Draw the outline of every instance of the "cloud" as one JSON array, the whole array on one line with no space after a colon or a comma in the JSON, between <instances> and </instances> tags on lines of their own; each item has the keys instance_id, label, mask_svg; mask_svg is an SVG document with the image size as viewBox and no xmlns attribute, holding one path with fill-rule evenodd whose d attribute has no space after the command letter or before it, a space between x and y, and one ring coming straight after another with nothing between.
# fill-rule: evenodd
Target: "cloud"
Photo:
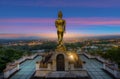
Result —
<instances>
[{"instance_id":1,"label":"cloud","mask_svg":"<svg viewBox=\"0 0 120 79\"><path fill-rule=\"evenodd\" d=\"M2 18L4 19L0 19L0 22L13 23L51 23L56 20L53 18Z\"/></svg>"},{"instance_id":2,"label":"cloud","mask_svg":"<svg viewBox=\"0 0 120 79\"><path fill-rule=\"evenodd\" d=\"M73 24L88 25L120 25L120 18L112 18L98 17L92 17L84 18L78 17L80 18L64 18L69 26L69 24ZM55 19L56 18L11 18L13 19L9 18L7 19L0 19L0 23L36 23L49 25L50 24L54 25Z\"/></svg>"},{"instance_id":3,"label":"cloud","mask_svg":"<svg viewBox=\"0 0 120 79\"><path fill-rule=\"evenodd\" d=\"M55 31L55 26L53 29L53 26L33 26L35 25L31 26L18 26L14 25L16 26L10 25L12 26L6 25L2 25L4 26L0 26L0 33L21 33L19 34L28 33L43 33L48 32L52 31L50 32Z\"/></svg>"},{"instance_id":4,"label":"cloud","mask_svg":"<svg viewBox=\"0 0 120 79\"><path fill-rule=\"evenodd\" d=\"M54 24L55 20L55 18L5 18L7 19L3 18L5 19L0 19L0 34L7 34L5 33L10 34L18 34L18 36L24 36L24 34L25 34L33 36L47 37L51 38L49 37L55 38L56 36L56 29ZM116 25L119 30L120 26L120 18L112 18L98 17L94 17L84 18L78 17L80 18L64 18L66 21L67 26L66 24L67 29L66 27L67 33L66 32L65 37L69 37L86 36L91 36L96 34L94 33L96 33L98 32L94 30L100 30L98 31L102 30L101 33L102 35L103 29L106 28L106 27L103 26L107 26L107 30L107 31L103 32L105 33L114 32L114 33L118 32L112 29L117 27L115 27ZM13 37L17 37L17 35L12 35ZM105 28L103 28L101 29L97 27L99 27L104 27ZM92 32L95 34L90 34L88 33L93 33ZM95 27L95 29L93 28L92 27ZM108 27L112 27L110 28L108 28ZM91 30L90 28L91 28L93 29ZM4 37L4 35L1 36ZM74 33L77 32L79 33ZM34 34L36 35L31 35ZM91 31L89 31L90 29Z\"/></svg>"}]
</instances>

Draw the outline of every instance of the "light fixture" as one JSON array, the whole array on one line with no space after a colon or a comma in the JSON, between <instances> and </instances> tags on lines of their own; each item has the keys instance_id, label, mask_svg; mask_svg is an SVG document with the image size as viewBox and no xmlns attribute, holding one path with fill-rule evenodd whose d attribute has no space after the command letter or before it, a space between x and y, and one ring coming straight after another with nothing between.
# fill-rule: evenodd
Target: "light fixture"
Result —
<instances>
[{"instance_id":1,"label":"light fixture","mask_svg":"<svg viewBox=\"0 0 120 79\"><path fill-rule=\"evenodd\" d=\"M73 59L73 55L70 55L70 59Z\"/></svg>"},{"instance_id":2,"label":"light fixture","mask_svg":"<svg viewBox=\"0 0 120 79\"><path fill-rule=\"evenodd\" d=\"M74 60L74 56L71 54L70 53L69 58L70 60Z\"/></svg>"}]
</instances>

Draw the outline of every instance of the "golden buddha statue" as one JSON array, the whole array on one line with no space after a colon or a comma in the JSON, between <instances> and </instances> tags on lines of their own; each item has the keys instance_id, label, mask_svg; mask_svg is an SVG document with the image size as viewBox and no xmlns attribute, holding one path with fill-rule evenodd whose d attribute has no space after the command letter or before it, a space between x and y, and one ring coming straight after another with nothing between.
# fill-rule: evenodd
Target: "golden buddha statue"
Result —
<instances>
[{"instance_id":1,"label":"golden buddha statue","mask_svg":"<svg viewBox=\"0 0 120 79\"><path fill-rule=\"evenodd\" d=\"M63 44L63 36L66 30L65 31L66 25L66 23L64 19L62 19L63 14L62 13L60 10L58 13L58 18L55 22L55 25L57 29L58 41L58 47L62 46Z\"/></svg>"}]
</instances>

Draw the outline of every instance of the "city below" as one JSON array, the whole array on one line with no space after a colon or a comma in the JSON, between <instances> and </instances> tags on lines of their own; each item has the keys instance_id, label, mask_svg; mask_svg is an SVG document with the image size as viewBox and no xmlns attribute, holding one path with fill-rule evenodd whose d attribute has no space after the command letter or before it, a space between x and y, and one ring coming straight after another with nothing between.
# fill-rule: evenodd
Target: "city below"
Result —
<instances>
[{"instance_id":1,"label":"city below","mask_svg":"<svg viewBox=\"0 0 120 79\"><path fill-rule=\"evenodd\" d=\"M46 54L55 50L57 45L57 43L55 39L54 40L40 39L42 40L25 40L21 39L17 40L13 39L7 39L5 40L1 39L0 46L0 51L1 57L0 62L3 64L0 64L0 69L1 75L0 73L0 78L5 78L5 73L9 73L6 78L15 79L32 79L34 78L33 74L35 74L35 64L36 62L41 60L42 54ZM113 39L108 38L106 39L100 39L96 38L92 39L93 38L87 39L83 38L85 39L73 39L65 40L64 43L67 48L68 52L69 50L76 51L79 55L79 56L83 63L84 63L83 68L85 68L92 79L119 79L120 77L119 75L120 73L119 53L120 49L120 40L119 38ZM18 66L14 63L19 63L19 66ZM4 72L4 76L3 74ZM7 53L8 52L10 53ZM22 76L24 77L21 77Z\"/></svg>"}]
</instances>

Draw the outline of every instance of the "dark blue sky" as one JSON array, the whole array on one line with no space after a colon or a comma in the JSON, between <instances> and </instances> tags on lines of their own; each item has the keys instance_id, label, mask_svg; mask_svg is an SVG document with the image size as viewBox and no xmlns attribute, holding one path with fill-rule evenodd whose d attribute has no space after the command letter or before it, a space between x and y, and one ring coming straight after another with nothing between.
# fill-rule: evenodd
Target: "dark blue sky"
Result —
<instances>
[{"instance_id":1,"label":"dark blue sky","mask_svg":"<svg viewBox=\"0 0 120 79\"><path fill-rule=\"evenodd\" d=\"M55 19L57 19L57 14L59 10L62 10L63 14L63 18L66 20L67 24L67 31L66 36L73 37L69 34L71 34L74 36L88 36L107 35L116 35L120 34L120 4L119 6L120 0L58 0L60 1L56 0L0 0L0 37L2 38L11 37L11 36L15 37L24 36L36 36L47 37L51 34L54 37L56 34L56 30L54 24Z\"/></svg>"}]
</instances>

